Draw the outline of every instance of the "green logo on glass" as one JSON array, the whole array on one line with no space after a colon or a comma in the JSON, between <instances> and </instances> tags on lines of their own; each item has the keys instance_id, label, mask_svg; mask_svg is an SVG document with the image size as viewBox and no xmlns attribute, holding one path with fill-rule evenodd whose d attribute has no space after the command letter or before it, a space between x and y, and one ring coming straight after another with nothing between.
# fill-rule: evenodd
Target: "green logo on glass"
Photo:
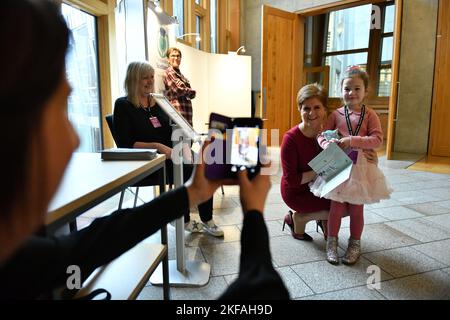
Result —
<instances>
[{"instance_id":1,"label":"green logo on glass","mask_svg":"<svg viewBox=\"0 0 450 320\"><path fill-rule=\"evenodd\" d=\"M159 32L158 51L158 52L161 58L166 58L166 54L168 49L169 40L167 32L164 28L160 27Z\"/></svg>"}]
</instances>

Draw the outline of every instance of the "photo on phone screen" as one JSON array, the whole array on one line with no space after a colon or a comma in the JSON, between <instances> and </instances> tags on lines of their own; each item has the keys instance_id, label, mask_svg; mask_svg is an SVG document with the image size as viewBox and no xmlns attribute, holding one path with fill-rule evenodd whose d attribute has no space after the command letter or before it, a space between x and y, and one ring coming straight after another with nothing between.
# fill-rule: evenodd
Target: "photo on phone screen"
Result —
<instances>
[{"instance_id":1,"label":"photo on phone screen","mask_svg":"<svg viewBox=\"0 0 450 320\"><path fill-rule=\"evenodd\" d=\"M209 129L215 129L210 131L210 138L214 136L214 143L215 147L220 147L220 153L213 149L211 154L218 162L212 163L206 165L205 173L207 178L212 180L221 179L236 179L238 170L246 169L250 178L258 174L260 165L259 156L259 147L262 124L261 118L231 118L214 113L210 115ZM220 131L220 135L214 134Z\"/></svg>"},{"instance_id":2,"label":"photo on phone screen","mask_svg":"<svg viewBox=\"0 0 450 320\"><path fill-rule=\"evenodd\" d=\"M258 146L260 130L258 127L234 127L232 131L231 144L230 164L238 166L255 167L258 163Z\"/></svg>"}]
</instances>

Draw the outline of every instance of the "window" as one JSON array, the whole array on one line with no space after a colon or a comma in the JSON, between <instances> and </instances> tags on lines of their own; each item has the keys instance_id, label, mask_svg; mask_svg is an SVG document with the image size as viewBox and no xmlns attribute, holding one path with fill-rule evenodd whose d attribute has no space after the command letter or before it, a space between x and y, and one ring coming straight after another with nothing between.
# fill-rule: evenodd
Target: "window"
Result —
<instances>
[{"instance_id":1,"label":"window","mask_svg":"<svg viewBox=\"0 0 450 320\"><path fill-rule=\"evenodd\" d=\"M370 23L371 11L371 5L365 5L363 6L337 11L331 12L329 16L327 44L326 52L329 53L337 51L341 51L359 49L367 49L369 44Z\"/></svg>"},{"instance_id":2,"label":"window","mask_svg":"<svg viewBox=\"0 0 450 320\"><path fill-rule=\"evenodd\" d=\"M326 34L326 49L324 55L324 64L330 66L330 86L329 91L330 97L340 97L340 85L343 73L349 65L357 65L366 68L369 48L369 41L371 17L371 4L357 7L331 12L328 16L328 26Z\"/></svg>"},{"instance_id":3,"label":"window","mask_svg":"<svg viewBox=\"0 0 450 320\"><path fill-rule=\"evenodd\" d=\"M195 45L197 49L201 50L210 51L210 35L209 12L209 7L210 1L203 0L201 1L198 0L193 3L194 18L195 16L194 27L195 33L199 34L201 41L196 41Z\"/></svg>"},{"instance_id":4,"label":"window","mask_svg":"<svg viewBox=\"0 0 450 320\"><path fill-rule=\"evenodd\" d=\"M330 67L329 91L330 97L340 97L340 85L343 73L349 65L358 65L369 72L371 87L369 91L369 99L388 97L390 92L392 73L393 35L395 12L395 7L392 1L384 3L376 3L377 9L371 4L335 11L325 14L325 26L322 59L322 64ZM306 52L305 57L309 59L306 63L311 63L311 53ZM375 23L378 18L379 24ZM305 33L308 35L312 31ZM378 12L382 15L377 16Z\"/></svg>"},{"instance_id":5,"label":"window","mask_svg":"<svg viewBox=\"0 0 450 320\"><path fill-rule=\"evenodd\" d=\"M225 53L230 50L231 40L232 38L232 45L235 51L239 47L240 39L240 0L162 0L163 6L167 14L176 17L179 23L177 27L176 34L177 39L182 42L198 49L213 53ZM196 41L195 33L199 34L201 41ZM234 25L234 29L229 26Z\"/></svg>"},{"instance_id":6,"label":"window","mask_svg":"<svg viewBox=\"0 0 450 320\"><path fill-rule=\"evenodd\" d=\"M393 44L393 37L394 23L395 9L394 5L390 5L385 8L385 16L384 20L383 31L381 35L381 58L379 62L378 75L378 86L377 95L381 97L386 97L390 96L390 92L392 77L392 66Z\"/></svg>"},{"instance_id":7,"label":"window","mask_svg":"<svg viewBox=\"0 0 450 320\"><path fill-rule=\"evenodd\" d=\"M68 101L68 112L69 118L78 133L81 142L78 151L85 152L95 152L102 149L102 143L100 127L100 113L99 92L98 69L97 43L96 28L96 18L89 14L68 5L62 4L61 9L68 26L72 33L71 43L66 62L66 70L68 79L72 87L72 91Z\"/></svg>"},{"instance_id":8,"label":"window","mask_svg":"<svg viewBox=\"0 0 450 320\"><path fill-rule=\"evenodd\" d=\"M219 0L210 0L210 20L211 26L210 24L211 34L211 53L216 53L218 52L217 47L217 1Z\"/></svg>"},{"instance_id":9,"label":"window","mask_svg":"<svg viewBox=\"0 0 450 320\"><path fill-rule=\"evenodd\" d=\"M145 38L144 31L142 27L144 24L143 5L143 1L126 0L122 0L115 9L116 34L118 69L118 83L120 96L125 96L125 91L123 85L126 75L126 71L129 63L133 61L145 61Z\"/></svg>"},{"instance_id":10,"label":"window","mask_svg":"<svg viewBox=\"0 0 450 320\"><path fill-rule=\"evenodd\" d=\"M196 28L195 33L199 34L201 38L202 33L201 26L201 18L200 16L196 16ZM196 41L196 48L200 50L201 48L201 41Z\"/></svg>"},{"instance_id":11,"label":"window","mask_svg":"<svg viewBox=\"0 0 450 320\"><path fill-rule=\"evenodd\" d=\"M179 24L178 25L176 31L176 35L177 37L181 37L185 32L184 31L184 0L173 0L173 14L177 19Z\"/></svg>"}]
</instances>

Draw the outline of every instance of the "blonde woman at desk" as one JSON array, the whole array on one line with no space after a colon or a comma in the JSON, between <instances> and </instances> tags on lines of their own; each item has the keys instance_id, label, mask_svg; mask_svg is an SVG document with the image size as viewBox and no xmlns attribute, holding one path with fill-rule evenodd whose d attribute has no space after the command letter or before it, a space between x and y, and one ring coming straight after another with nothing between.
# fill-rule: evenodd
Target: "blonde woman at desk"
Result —
<instances>
[{"instance_id":1,"label":"blonde woman at desk","mask_svg":"<svg viewBox=\"0 0 450 320\"><path fill-rule=\"evenodd\" d=\"M154 90L154 69L148 62L132 62L128 65L127 73L124 85L127 95L116 100L114 108L114 128L116 144L122 148L153 148L157 149L159 153L166 155L166 167L167 181L172 184L174 180L173 173L172 150L173 145L172 140L172 129L168 115L164 111L154 100L150 95ZM199 215L201 220L200 223L190 218L190 214L189 209L184 210L184 214L185 230L194 233L198 233L203 230L212 235L218 237L223 237L225 232L213 221L213 197L198 206ZM188 163L183 165L183 169L184 181L187 181L191 175L193 170L193 165Z\"/></svg>"},{"instance_id":2,"label":"blonde woman at desk","mask_svg":"<svg viewBox=\"0 0 450 320\"><path fill-rule=\"evenodd\" d=\"M44 225L48 205L56 191L69 160L79 141L67 117L67 99L71 90L65 75L65 57L69 40L69 31L57 6L50 1L16 0L5 0L0 2L0 39L3 57L0 61L0 67L4 81L0 82L1 116L5 121L0 130L4 139L2 147L8 150L9 156L1 156L2 180L7 186L0 194L0 299L33 299L47 297L49 292L66 284L68 265L80 266L83 281L98 267L108 263L158 230L164 225L182 215L182 209L201 203L210 198L223 181L208 181L204 175L204 165L198 165L189 181L183 186L167 193L140 207L118 211L109 216L97 219L89 226L84 229L65 236L47 238L33 235ZM239 181L241 186L240 193L244 213L240 274L237 280L224 294L222 298L288 298L287 290L272 265L269 249L268 234L262 215L264 204L270 185L269 176L259 176L250 182L242 172ZM116 230L133 230L125 233Z\"/></svg>"}]
</instances>

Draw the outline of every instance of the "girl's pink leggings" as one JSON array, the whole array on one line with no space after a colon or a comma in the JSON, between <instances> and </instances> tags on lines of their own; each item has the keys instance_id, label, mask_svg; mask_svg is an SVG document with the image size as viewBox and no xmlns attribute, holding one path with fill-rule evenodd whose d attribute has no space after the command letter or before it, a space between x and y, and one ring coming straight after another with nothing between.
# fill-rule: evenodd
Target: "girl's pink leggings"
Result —
<instances>
[{"instance_id":1,"label":"girl's pink leggings","mask_svg":"<svg viewBox=\"0 0 450 320\"><path fill-rule=\"evenodd\" d=\"M337 237L340 229L341 221L344 213L348 211L350 218L350 235L352 239L356 240L360 240L364 225L364 218L363 214L364 210L364 205L358 205L347 203L342 203L335 201L331 201L331 204L328 222L328 236Z\"/></svg>"}]
</instances>

